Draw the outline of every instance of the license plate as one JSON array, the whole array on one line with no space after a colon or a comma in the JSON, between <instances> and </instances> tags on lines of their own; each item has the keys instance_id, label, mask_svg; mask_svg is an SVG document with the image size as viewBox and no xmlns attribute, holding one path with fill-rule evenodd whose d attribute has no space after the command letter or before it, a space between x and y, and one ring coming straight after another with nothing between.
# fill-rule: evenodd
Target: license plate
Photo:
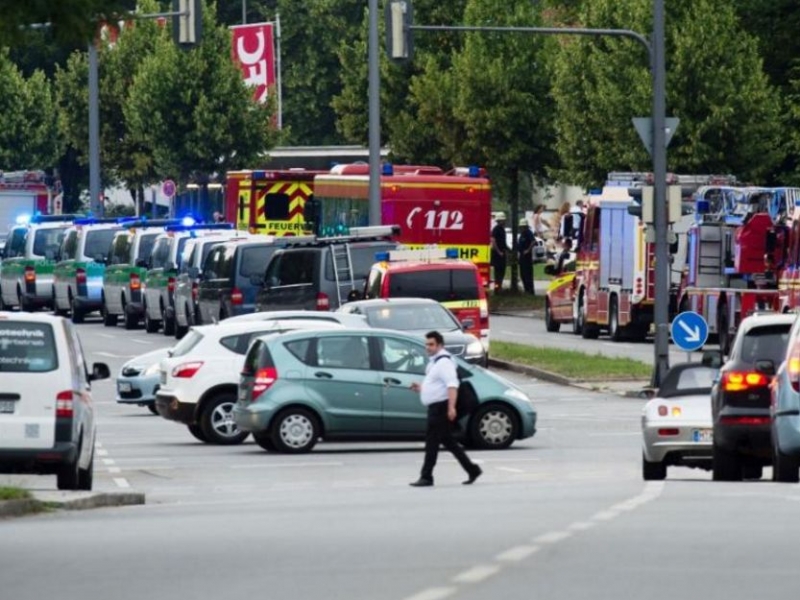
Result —
<instances>
[{"instance_id":1,"label":"license plate","mask_svg":"<svg viewBox=\"0 0 800 600\"><path fill-rule=\"evenodd\" d=\"M131 383L127 382L120 382L119 381L118 386L119 391L124 393L128 393L132 391L132 387Z\"/></svg>"},{"instance_id":2,"label":"license plate","mask_svg":"<svg viewBox=\"0 0 800 600\"><path fill-rule=\"evenodd\" d=\"M0 414L10 414L14 412L16 402L9 400L0 400Z\"/></svg>"},{"instance_id":3,"label":"license plate","mask_svg":"<svg viewBox=\"0 0 800 600\"><path fill-rule=\"evenodd\" d=\"M694 442L711 442L713 439L713 429L693 429L692 437Z\"/></svg>"}]
</instances>

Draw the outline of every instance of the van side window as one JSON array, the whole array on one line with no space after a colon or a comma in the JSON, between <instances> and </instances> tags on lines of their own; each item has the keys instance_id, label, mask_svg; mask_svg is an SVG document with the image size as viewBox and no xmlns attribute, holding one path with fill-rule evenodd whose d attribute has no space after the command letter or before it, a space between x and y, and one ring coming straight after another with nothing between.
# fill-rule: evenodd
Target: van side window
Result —
<instances>
[{"instance_id":1,"label":"van side window","mask_svg":"<svg viewBox=\"0 0 800 600\"><path fill-rule=\"evenodd\" d=\"M269 285L276 286L307 284L313 283L314 263L318 252L313 250L287 252L276 254L275 258L269 265L266 278Z\"/></svg>"},{"instance_id":2,"label":"van side window","mask_svg":"<svg viewBox=\"0 0 800 600\"><path fill-rule=\"evenodd\" d=\"M12 232L6 246L5 250L4 250L6 258L10 258L24 256L25 251L27 228L15 228Z\"/></svg>"},{"instance_id":3,"label":"van side window","mask_svg":"<svg viewBox=\"0 0 800 600\"><path fill-rule=\"evenodd\" d=\"M370 365L369 356L368 337L353 335L351 336L331 336L317 339L317 366L322 367L357 369L369 369Z\"/></svg>"},{"instance_id":4,"label":"van side window","mask_svg":"<svg viewBox=\"0 0 800 600\"><path fill-rule=\"evenodd\" d=\"M75 259L76 257L78 245L78 234L77 230L72 230L68 232L63 241L59 252L60 256L59 255L60 260L68 260Z\"/></svg>"},{"instance_id":5,"label":"van side window","mask_svg":"<svg viewBox=\"0 0 800 600\"><path fill-rule=\"evenodd\" d=\"M109 251L109 257L108 264L113 265L128 264L128 259L130 248L130 234L126 232L116 235Z\"/></svg>"},{"instance_id":6,"label":"van side window","mask_svg":"<svg viewBox=\"0 0 800 600\"><path fill-rule=\"evenodd\" d=\"M164 268L169 261L170 249L172 239L167 237L157 240L151 254L150 259L151 263L150 264L151 268Z\"/></svg>"}]
</instances>

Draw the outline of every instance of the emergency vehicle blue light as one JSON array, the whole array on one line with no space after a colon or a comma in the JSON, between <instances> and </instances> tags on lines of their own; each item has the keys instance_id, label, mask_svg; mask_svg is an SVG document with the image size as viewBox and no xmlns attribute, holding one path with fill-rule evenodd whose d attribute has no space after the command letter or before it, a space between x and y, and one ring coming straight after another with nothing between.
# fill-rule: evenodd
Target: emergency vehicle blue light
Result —
<instances>
[{"instance_id":1,"label":"emergency vehicle blue light","mask_svg":"<svg viewBox=\"0 0 800 600\"><path fill-rule=\"evenodd\" d=\"M450 248L446 249L445 254L446 258L451 259L455 259L459 258L459 250L456 248Z\"/></svg>"},{"instance_id":2,"label":"emergency vehicle blue light","mask_svg":"<svg viewBox=\"0 0 800 600\"><path fill-rule=\"evenodd\" d=\"M390 257L390 256L389 252L379 252L375 254L375 260L378 262L388 261Z\"/></svg>"},{"instance_id":3,"label":"emergency vehicle blue light","mask_svg":"<svg viewBox=\"0 0 800 600\"><path fill-rule=\"evenodd\" d=\"M480 170L478 166L474 165L470 165L468 168L468 176L474 178L476 178L480 176Z\"/></svg>"},{"instance_id":4,"label":"emergency vehicle blue light","mask_svg":"<svg viewBox=\"0 0 800 600\"><path fill-rule=\"evenodd\" d=\"M384 163L382 166L382 175L386 175L389 176L393 175L393 165L390 163Z\"/></svg>"},{"instance_id":5,"label":"emergency vehicle blue light","mask_svg":"<svg viewBox=\"0 0 800 600\"><path fill-rule=\"evenodd\" d=\"M588 194L591 195L601 195L602 193L602 189L598 188L591 188L588 190Z\"/></svg>"},{"instance_id":6,"label":"emergency vehicle blue light","mask_svg":"<svg viewBox=\"0 0 800 600\"><path fill-rule=\"evenodd\" d=\"M18 225L25 225L29 224L31 219L31 215L27 214L23 214L16 217L15 222Z\"/></svg>"},{"instance_id":7,"label":"emergency vehicle blue light","mask_svg":"<svg viewBox=\"0 0 800 600\"><path fill-rule=\"evenodd\" d=\"M252 171L252 178L255 180L261 179L265 179L266 175L266 172L262 170Z\"/></svg>"},{"instance_id":8,"label":"emergency vehicle blue light","mask_svg":"<svg viewBox=\"0 0 800 600\"><path fill-rule=\"evenodd\" d=\"M697 200L695 209L697 214L706 214L710 212L710 201L706 200Z\"/></svg>"},{"instance_id":9,"label":"emergency vehicle blue light","mask_svg":"<svg viewBox=\"0 0 800 600\"><path fill-rule=\"evenodd\" d=\"M183 217L181 221L181 225L188 227L192 226L196 224L196 220L190 215L188 215Z\"/></svg>"}]
</instances>

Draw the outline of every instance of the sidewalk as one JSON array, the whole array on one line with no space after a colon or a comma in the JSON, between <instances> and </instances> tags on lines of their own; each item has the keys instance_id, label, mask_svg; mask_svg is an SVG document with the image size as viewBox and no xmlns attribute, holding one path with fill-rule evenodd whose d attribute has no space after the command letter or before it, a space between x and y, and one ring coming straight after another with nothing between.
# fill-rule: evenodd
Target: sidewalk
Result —
<instances>
[{"instance_id":1,"label":"sidewalk","mask_svg":"<svg viewBox=\"0 0 800 600\"><path fill-rule=\"evenodd\" d=\"M105 507L137 505L145 504L145 494L138 492L99 492L47 491L32 491L30 499L0 501L0 519L56 510L82 510Z\"/></svg>"}]
</instances>

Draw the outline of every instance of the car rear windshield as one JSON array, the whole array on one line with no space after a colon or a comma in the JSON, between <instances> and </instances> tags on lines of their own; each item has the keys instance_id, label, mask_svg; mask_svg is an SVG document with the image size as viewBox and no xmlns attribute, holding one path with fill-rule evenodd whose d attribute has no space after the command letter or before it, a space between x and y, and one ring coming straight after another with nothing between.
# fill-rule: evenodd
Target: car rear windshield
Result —
<instances>
[{"instance_id":1,"label":"car rear windshield","mask_svg":"<svg viewBox=\"0 0 800 600\"><path fill-rule=\"evenodd\" d=\"M200 343L203 338L203 335L195 329L191 329L186 336L179 341L170 351L170 357L178 357L186 355Z\"/></svg>"},{"instance_id":2,"label":"car rear windshield","mask_svg":"<svg viewBox=\"0 0 800 600\"><path fill-rule=\"evenodd\" d=\"M45 323L37 323L6 321L0 321L0 372L15 372L20 373L53 371L59 367L52 326Z\"/></svg>"},{"instance_id":3,"label":"car rear windshield","mask_svg":"<svg viewBox=\"0 0 800 600\"><path fill-rule=\"evenodd\" d=\"M696 364L695 365L687 366L678 365L668 372L658 393L659 397L666 398L670 398L683 395L696 395L705 389L709 393L718 374L719 369L697 364Z\"/></svg>"},{"instance_id":4,"label":"car rear windshield","mask_svg":"<svg viewBox=\"0 0 800 600\"><path fill-rule=\"evenodd\" d=\"M55 256L60 246L66 231L64 228L51 228L47 229L40 229L35 232L33 247L33 255L47 257L48 255Z\"/></svg>"},{"instance_id":5,"label":"car rear windshield","mask_svg":"<svg viewBox=\"0 0 800 600\"><path fill-rule=\"evenodd\" d=\"M365 313L368 322L371 327L401 330L440 330L449 331L461 328L447 309L438 304L431 303L430 305L419 304L415 305L396 306L390 305L368 308Z\"/></svg>"},{"instance_id":6,"label":"car rear windshield","mask_svg":"<svg viewBox=\"0 0 800 600\"><path fill-rule=\"evenodd\" d=\"M116 233L116 229L102 229L100 230L88 231L84 249L84 255L90 258L95 259L100 256L105 257L110 247L112 241Z\"/></svg>"},{"instance_id":7,"label":"car rear windshield","mask_svg":"<svg viewBox=\"0 0 800 600\"><path fill-rule=\"evenodd\" d=\"M260 368L275 368L273 359L266 343L261 340L256 340L250 347L245 359L242 371L242 375L249 376L253 376Z\"/></svg>"},{"instance_id":8,"label":"car rear windshield","mask_svg":"<svg viewBox=\"0 0 800 600\"><path fill-rule=\"evenodd\" d=\"M757 361L768 360L773 362L776 369L783 360L791 326L787 324L758 327L752 328L747 332L742 340L742 345L739 359L745 362L753 364Z\"/></svg>"},{"instance_id":9,"label":"car rear windshield","mask_svg":"<svg viewBox=\"0 0 800 600\"><path fill-rule=\"evenodd\" d=\"M145 260L149 258L156 239L160 232L157 232L142 234L140 239L138 252L136 260Z\"/></svg>"},{"instance_id":10,"label":"car rear windshield","mask_svg":"<svg viewBox=\"0 0 800 600\"><path fill-rule=\"evenodd\" d=\"M428 298L441 302L460 300L479 300L479 292L477 279L473 270L444 268L432 270L424 270L402 273L391 273L389 277L389 297L417 297Z\"/></svg>"}]
</instances>

